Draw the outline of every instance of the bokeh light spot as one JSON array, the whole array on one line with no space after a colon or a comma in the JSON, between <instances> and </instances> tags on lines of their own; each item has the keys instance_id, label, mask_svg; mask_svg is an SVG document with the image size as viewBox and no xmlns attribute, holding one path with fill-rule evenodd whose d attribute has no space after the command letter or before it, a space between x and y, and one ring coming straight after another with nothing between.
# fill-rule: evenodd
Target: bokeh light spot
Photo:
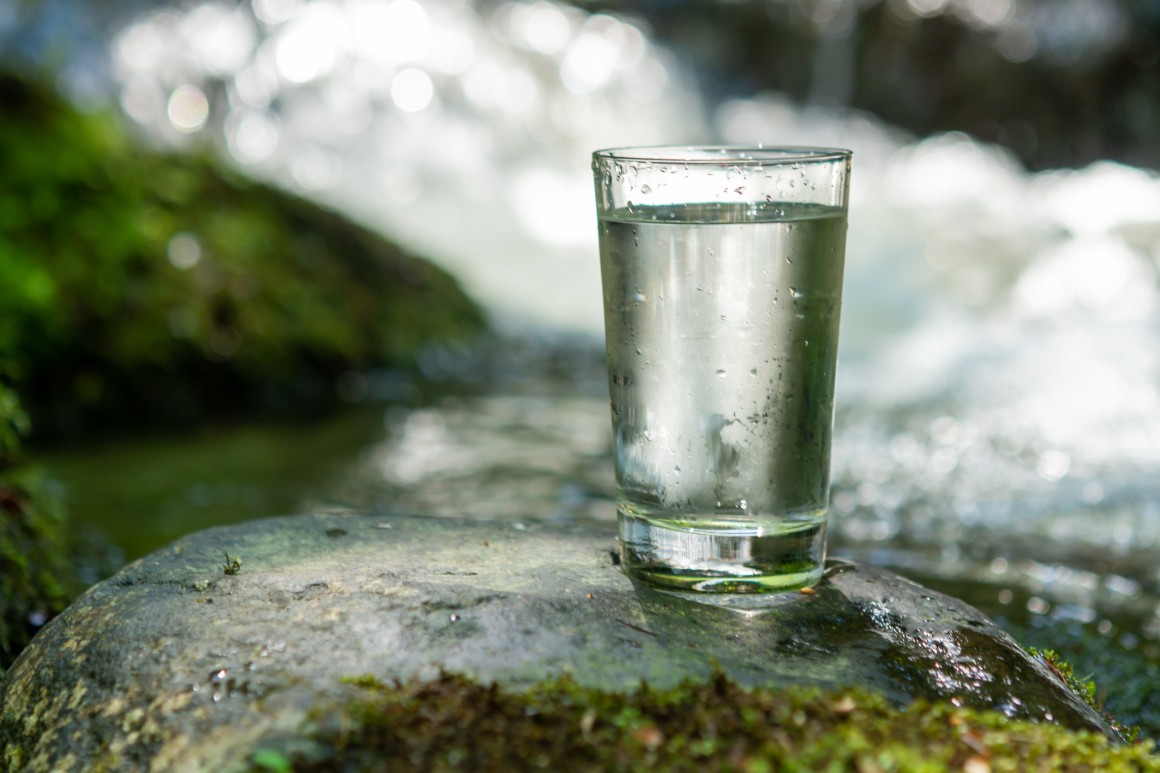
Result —
<instances>
[{"instance_id":1,"label":"bokeh light spot","mask_svg":"<svg viewBox=\"0 0 1160 773\"><path fill-rule=\"evenodd\" d=\"M171 125L179 131L186 133L191 133L200 130L207 123L209 112L209 103L205 94L199 87L189 84L185 84L174 90L170 96L167 107L167 114Z\"/></svg>"},{"instance_id":2,"label":"bokeh light spot","mask_svg":"<svg viewBox=\"0 0 1160 773\"><path fill-rule=\"evenodd\" d=\"M130 71L147 71L163 61L167 53L165 40L155 20L149 20L136 23L125 29L117 38L113 47L116 64Z\"/></svg>"},{"instance_id":3,"label":"bokeh light spot","mask_svg":"<svg viewBox=\"0 0 1160 773\"><path fill-rule=\"evenodd\" d=\"M431 47L432 25L427 11L416 0L396 0L386 3L376 0L355 0L347 4L347 8L357 50L372 61L386 65L420 61Z\"/></svg>"},{"instance_id":4,"label":"bokeh light spot","mask_svg":"<svg viewBox=\"0 0 1160 773\"><path fill-rule=\"evenodd\" d=\"M256 17L263 22L270 25L277 25L294 19L300 11L302 4L302 0L253 0L253 10Z\"/></svg>"},{"instance_id":5,"label":"bokeh light spot","mask_svg":"<svg viewBox=\"0 0 1160 773\"><path fill-rule=\"evenodd\" d=\"M240 114L236 111L231 117L231 124L227 129L227 144L231 154L241 162L251 164L265 160L272 155L278 144L280 133L279 125L273 116L265 113L252 113Z\"/></svg>"},{"instance_id":6,"label":"bokeh light spot","mask_svg":"<svg viewBox=\"0 0 1160 773\"><path fill-rule=\"evenodd\" d=\"M167 249L168 258L171 264L178 269L187 270L192 269L200 262L202 255L202 249L200 241L195 235L187 232L179 232L170 239Z\"/></svg>"},{"instance_id":7,"label":"bokeh light spot","mask_svg":"<svg viewBox=\"0 0 1160 773\"><path fill-rule=\"evenodd\" d=\"M450 75L460 74L466 71L472 64L475 54L475 46L470 36L459 30L451 29L443 31L434 37L432 43L431 60L436 69Z\"/></svg>"},{"instance_id":8,"label":"bokeh light spot","mask_svg":"<svg viewBox=\"0 0 1160 773\"><path fill-rule=\"evenodd\" d=\"M392 82L391 97L396 106L404 112L413 113L422 111L431 104L434 94L434 86L429 74L417 68L408 68L401 71Z\"/></svg>"},{"instance_id":9,"label":"bokeh light spot","mask_svg":"<svg viewBox=\"0 0 1160 773\"><path fill-rule=\"evenodd\" d=\"M287 81L300 84L309 82L328 74L332 71L347 48L346 21L338 8L321 0L317 0L307 6L299 16L289 25L278 39L275 48L275 61L279 72Z\"/></svg>"},{"instance_id":10,"label":"bokeh light spot","mask_svg":"<svg viewBox=\"0 0 1160 773\"><path fill-rule=\"evenodd\" d=\"M182 21L182 34L197 57L203 71L212 76L222 76L234 72L245 64L255 44L255 31L252 18L248 13L211 2L194 8Z\"/></svg>"},{"instance_id":11,"label":"bokeh light spot","mask_svg":"<svg viewBox=\"0 0 1160 773\"><path fill-rule=\"evenodd\" d=\"M533 6L525 21L523 33L528 45L539 52L547 54L555 54L565 50L572 35L571 25L561 9L549 2L540 2Z\"/></svg>"}]
</instances>

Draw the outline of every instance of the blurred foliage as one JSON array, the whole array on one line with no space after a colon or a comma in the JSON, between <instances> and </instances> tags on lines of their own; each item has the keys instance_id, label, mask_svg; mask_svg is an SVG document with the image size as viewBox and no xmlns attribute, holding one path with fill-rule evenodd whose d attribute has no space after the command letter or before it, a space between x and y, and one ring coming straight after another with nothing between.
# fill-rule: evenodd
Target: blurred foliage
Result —
<instances>
[{"instance_id":1,"label":"blurred foliage","mask_svg":"<svg viewBox=\"0 0 1160 773\"><path fill-rule=\"evenodd\" d=\"M21 456L19 437L27 429L28 423L14 392L0 382L0 675L6 670L39 627L61 611L90 584L113 572L119 558L102 540L70 524L60 494L40 469L25 462Z\"/></svg>"},{"instance_id":2,"label":"blurred foliage","mask_svg":"<svg viewBox=\"0 0 1160 773\"><path fill-rule=\"evenodd\" d=\"M465 338L484 327L483 315L447 274L336 214L285 193L241 179L198 155L164 155L137 147L114 116L77 111L46 87L0 74L0 155L6 162L0 181L0 360L7 360L38 433L61 434L98 426L184 421L256 409L294 410L332 400L334 379L346 370L409 364L428 342Z\"/></svg>"},{"instance_id":3,"label":"blurred foliage","mask_svg":"<svg viewBox=\"0 0 1160 773\"><path fill-rule=\"evenodd\" d=\"M20 438L29 430L29 422L27 416L20 407L19 400L14 391L0 384L0 460L13 457L19 452L20 444Z\"/></svg>"}]
</instances>

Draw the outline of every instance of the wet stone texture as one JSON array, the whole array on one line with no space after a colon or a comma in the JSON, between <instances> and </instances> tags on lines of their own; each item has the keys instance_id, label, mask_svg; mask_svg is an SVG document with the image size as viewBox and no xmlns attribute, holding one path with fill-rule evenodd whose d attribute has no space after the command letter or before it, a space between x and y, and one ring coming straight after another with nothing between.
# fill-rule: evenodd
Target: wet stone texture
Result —
<instances>
[{"instance_id":1,"label":"wet stone texture","mask_svg":"<svg viewBox=\"0 0 1160 773\"><path fill-rule=\"evenodd\" d=\"M41 631L0 684L0 769L223 771L242 766L258 747L291 748L323 706L337 706L355 689L342 678L372 674L384 682L455 672L517 688L565 672L584 685L616 690L705 678L718 668L743 685L811 684L834 688L855 685L877 690L901 706L920 696L1111 734L1111 729L1052 672L972 607L884 571L861 565L833 561L816 592L742 598L733 605L635 586L615 566L610 528L345 514L264 520L194 534L128 567L91 590Z\"/></svg>"}]
</instances>

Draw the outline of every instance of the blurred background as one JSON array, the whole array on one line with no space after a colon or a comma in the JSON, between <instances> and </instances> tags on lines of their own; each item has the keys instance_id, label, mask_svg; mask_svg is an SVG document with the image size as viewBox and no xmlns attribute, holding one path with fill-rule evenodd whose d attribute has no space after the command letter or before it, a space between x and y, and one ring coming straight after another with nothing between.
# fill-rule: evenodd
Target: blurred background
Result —
<instances>
[{"instance_id":1,"label":"blurred background","mask_svg":"<svg viewBox=\"0 0 1160 773\"><path fill-rule=\"evenodd\" d=\"M1160 482L1160 4L1139 0L637 0L625 3L482 0L270 0L156 3L19 0L0 6L0 159L0 375L7 386L9 471L39 463L37 483L20 483L104 537L105 565L144 554L195 528L320 507L610 523L614 519L596 237L588 157L597 146L702 142L831 145L855 150L835 443L832 553L884 565L977 604L1028 643L1056 648L1103 682L1109 707L1154 735L1160 718Z\"/></svg>"}]
</instances>

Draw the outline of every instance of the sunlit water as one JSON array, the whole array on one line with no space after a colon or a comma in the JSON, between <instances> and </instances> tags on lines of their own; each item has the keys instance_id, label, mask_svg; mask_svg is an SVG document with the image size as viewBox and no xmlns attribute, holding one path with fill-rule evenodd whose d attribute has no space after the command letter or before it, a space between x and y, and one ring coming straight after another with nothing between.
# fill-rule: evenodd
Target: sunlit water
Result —
<instances>
[{"instance_id":1,"label":"sunlit water","mask_svg":"<svg viewBox=\"0 0 1160 773\"><path fill-rule=\"evenodd\" d=\"M703 106L678 62L633 21L549 3L391 2L257 0L239 7L209 2L149 13L129 21L108 43L117 99L154 142L183 147L209 142L244 170L333 204L449 266L509 330L536 327L586 336L594 357L569 378L541 379L534 388L512 386L537 369L524 363L477 395L392 407L376 438L345 447L346 469L297 500L473 517L591 519L609 523L613 513L610 435L599 353L600 289L587 154L598 146L691 141L759 142L851 147L855 153L833 453L835 549L950 587L993 613L1081 625L1128 649L1155 649L1160 630L1156 553L1160 530L1160 267L1160 182L1155 173L1110 163L1028 175L1003 151L952 133L919 141L866 115L794 105L774 94ZM915 8L955 8L996 29L1012 21L982 13L1003 3L912 3ZM461 374L488 362L458 355L430 357L429 367ZM1033 55L1012 36L1010 56ZM182 528L204 525L197 506Z\"/></svg>"}]
</instances>

